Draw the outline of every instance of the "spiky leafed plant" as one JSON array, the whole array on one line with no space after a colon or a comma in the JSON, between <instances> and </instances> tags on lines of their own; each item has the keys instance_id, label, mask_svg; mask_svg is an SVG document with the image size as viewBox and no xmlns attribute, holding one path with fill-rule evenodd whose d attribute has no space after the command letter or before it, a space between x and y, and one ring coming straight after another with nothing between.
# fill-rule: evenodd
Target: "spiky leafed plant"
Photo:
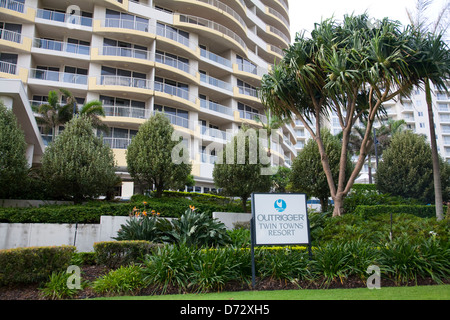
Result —
<instances>
[{"instance_id":1,"label":"spiky leafed plant","mask_svg":"<svg viewBox=\"0 0 450 320\"><path fill-rule=\"evenodd\" d=\"M277 116L290 117L292 113L301 121L318 145L331 196L335 204L333 215L337 216L343 214L343 200L350 190L364 163L369 147L373 124L382 104L408 91L417 80L409 65L412 59L411 54L414 50L408 46L413 35L410 29L400 30L400 24L386 18L373 27L367 14L356 16L345 16L343 22L339 24L330 19L317 23L309 38L302 34L297 34L296 41L286 50L284 59L273 67L271 71L263 77L261 89L262 102ZM342 146L339 176L337 180L333 178L328 158L321 136L321 117L335 111L342 130ZM367 113L367 126L361 146L358 160L350 178L346 183L345 170L350 134L356 121L363 113ZM315 129L309 124L313 118L315 122Z\"/></svg>"}]
</instances>

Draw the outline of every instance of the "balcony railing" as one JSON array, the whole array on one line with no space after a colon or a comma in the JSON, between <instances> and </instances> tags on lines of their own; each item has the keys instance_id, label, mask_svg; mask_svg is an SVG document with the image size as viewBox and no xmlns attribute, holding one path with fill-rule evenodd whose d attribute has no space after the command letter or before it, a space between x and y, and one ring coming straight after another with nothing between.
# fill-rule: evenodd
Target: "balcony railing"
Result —
<instances>
[{"instance_id":1,"label":"balcony railing","mask_svg":"<svg viewBox=\"0 0 450 320\"><path fill-rule=\"evenodd\" d=\"M30 78L42 80L62 82L76 84L87 85L88 79L87 75L69 73L53 71L37 69L30 69Z\"/></svg>"},{"instance_id":2,"label":"balcony railing","mask_svg":"<svg viewBox=\"0 0 450 320\"><path fill-rule=\"evenodd\" d=\"M231 116L233 115L233 110L229 107L224 106L216 103L214 102L208 101L204 99L200 99L200 104L201 108L207 109L221 113Z\"/></svg>"},{"instance_id":3,"label":"balcony railing","mask_svg":"<svg viewBox=\"0 0 450 320\"><path fill-rule=\"evenodd\" d=\"M103 75L98 78L97 83L97 84L101 85L105 85L120 86L129 87L152 90L152 81L140 78L129 77L119 76L107 75Z\"/></svg>"},{"instance_id":4,"label":"balcony railing","mask_svg":"<svg viewBox=\"0 0 450 320\"><path fill-rule=\"evenodd\" d=\"M117 19L113 18L106 18L102 23L103 28L104 27L118 28L127 29L132 29L132 30L148 32L151 30L148 21L147 23L134 20Z\"/></svg>"},{"instance_id":5,"label":"balcony railing","mask_svg":"<svg viewBox=\"0 0 450 320\"><path fill-rule=\"evenodd\" d=\"M231 84L228 83L219 79L203 74L200 74L200 81L211 85L219 88L224 89L231 92L232 90L232 88Z\"/></svg>"},{"instance_id":6,"label":"balcony railing","mask_svg":"<svg viewBox=\"0 0 450 320\"><path fill-rule=\"evenodd\" d=\"M24 3L19 2L11 0L0 0L0 8L4 8L18 12L23 13L24 13Z\"/></svg>"},{"instance_id":7,"label":"balcony railing","mask_svg":"<svg viewBox=\"0 0 450 320\"><path fill-rule=\"evenodd\" d=\"M156 81L154 83L154 90L159 92L163 92L172 95L176 96L194 103L196 102L196 97L190 94L188 89L182 88L167 84Z\"/></svg>"},{"instance_id":8,"label":"balcony railing","mask_svg":"<svg viewBox=\"0 0 450 320\"><path fill-rule=\"evenodd\" d=\"M239 94L242 94L250 96L257 98L258 98L258 92L257 90L253 88L249 88L244 86L238 86L239 90Z\"/></svg>"},{"instance_id":9,"label":"balcony railing","mask_svg":"<svg viewBox=\"0 0 450 320\"><path fill-rule=\"evenodd\" d=\"M177 32L157 25L156 30L157 31L157 35L173 40L190 48L191 49L195 50L196 48L196 44L195 44L189 40L189 38L184 36Z\"/></svg>"},{"instance_id":10,"label":"balcony railing","mask_svg":"<svg viewBox=\"0 0 450 320\"><path fill-rule=\"evenodd\" d=\"M202 126L200 122L199 124L201 127L201 133L202 135L214 138L219 139L226 141L231 141L231 137L232 137L231 133L229 133L225 131L213 128L209 128L205 126Z\"/></svg>"},{"instance_id":11,"label":"balcony railing","mask_svg":"<svg viewBox=\"0 0 450 320\"><path fill-rule=\"evenodd\" d=\"M264 123L267 123L267 117L264 115L259 114L247 111L239 110L240 118L243 119L253 120L255 121L258 119Z\"/></svg>"},{"instance_id":12,"label":"balcony railing","mask_svg":"<svg viewBox=\"0 0 450 320\"><path fill-rule=\"evenodd\" d=\"M53 11L52 10L38 9L36 15L37 18L59 22L82 26L92 27L92 18L69 14Z\"/></svg>"},{"instance_id":13,"label":"balcony railing","mask_svg":"<svg viewBox=\"0 0 450 320\"><path fill-rule=\"evenodd\" d=\"M192 130L194 130L194 126L192 122L188 119L171 114L163 112L157 111L153 111L153 115L157 113L161 113L165 116L167 117L171 124L185 128Z\"/></svg>"},{"instance_id":14,"label":"balcony railing","mask_svg":"<svg viewBox=\"0 0 450 320\"><path fill-rule=\"evenodd\" d=\"M22 43L22 35L23 34L4 29L0 29L0 39L17 43Z\"/></svg>"},{"instance_id":15,"label":"balcony railing","mask_svg":"<svg viewBox=\"0 0 450 320\"><path fill-rule=\"evenodd\" d=\"M100 52L101 55L110 56L130 57L140 59L149 60L151 55L150 56L150 52L143 50L133 48L113 47L107 46L103 46Z\"/></svg>"},{"instance_id":16,"label":"balcony railing","mask_svg":"<svg viewBox=\"0 0 450 320\"><path fill-rule=\"evenodd\" d=\"M213 61L230 68L232 67L232 65L231 61L218 55L206 50L202 48L200 50L201 56L206 58L209 60Z\"/></svg>"},{"instance_id":17,"label":"balcony railing","mask_svg":"<svg viewBox=\"0 0 450 320\"><path fill-rule=\"evenodd\" d=\"M113 149L127 149L131 142L131 139L125 138L118 138L104 137L103 140L104 143L108 145Z\"/></svg>"},{"instance_id":18,"label":"balcony railing","mask_svg":"<svg viewBox=\"0 0 450 320\"><path fill-rule=\"evenodd\" d=\"M125 117L143 119L147 119L149 118L149 114L148 109L139 108L131 107L117 106L103 105L103 107L106 116L110 116Z\"/></svg>"},{"instance_id":19,"label":"balcony railing","mask_svg":"<svg viewBox=\"0 0 450 320\"><path fill-rule=\"evenodd\" d=\"M155 55L155 62L161 63L176 68L192 75L196 74L195 73L195 70L191 69L189 65L189 63L186 63L177 59L170 57L157 53Z\"/></svg>"},{"instance_id":20,"label":"balcony railing","mask_svg":"<svg viewBox=\"0 0 450 320\"><path fill-rule=\"evenodd\" d=\"M12 63L1 61L0 62L0 72L5 73L12 74L16 74L17 72L17 65Z\"/></svg>"},{"instance_id":21,"label":"balcony railing","mask_svg":"<svg viewBox=\"0 0 450 320\"><path fill-rule=\"evenodd\" d=\"M228 28L213 21L193 16L180 14L180 22L182 22L199 25L200 26L206 27L219 32L226 35L230 37L240 44L244 49L247 48L247 47L244 41L234 32Z\"/></svg>"},{"instance_id":22,"label":"balcony railing","mask_svg":"<svg viewBox=\"0 0 450 320\"><path fill-rule=\"evenodd\" d=\"M79 54L86 55L90 55L90 46L81 45L58 41L43 39L35 38L33 42L33 47L37 48L50 50L64 52Z\"/></svg>"}]
</instances>

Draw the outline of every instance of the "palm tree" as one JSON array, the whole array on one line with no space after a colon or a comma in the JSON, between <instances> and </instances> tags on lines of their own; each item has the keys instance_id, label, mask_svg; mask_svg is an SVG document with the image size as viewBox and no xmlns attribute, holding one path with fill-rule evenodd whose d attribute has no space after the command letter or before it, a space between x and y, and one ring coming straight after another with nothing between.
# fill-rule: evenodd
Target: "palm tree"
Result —
<instances>
[{"instance_id":1,"label":"palm tree","mask_svg":"<svg viewBox=\"0 0 450 320\"><path fill-rule=\"evenodd\" d=\"M57 91L50 91L48 95L48 99L47 103L37 106L33 105L32 108L33 111L39 115L36 118L36 122L43 127L46 134L52 129L52 141L54 141L56 136L56 131L58 127L63 125L68 122L72 118L72 114L71 110L70 105L61 105L59 102L59 97Z\"/></svg>"},{"instance_id":2,"label":"palm tree","mask_svg":"<svg viewBox=\"0 0 450 320\"><path fill-rule=\"evenodd\" d=\"M66 103L69 107L73 109L73 114L78 114L85 117L89 118L94 128L102 131L108 133L110 128L105 124L104 124L100 118L105 116L105 112L103 108L102 103L98 100L94 100L87 102L79 109L76 99L70 91L66 89L60 88L60 92L66 97Z\"/></svg>"},{"instance_id":3,"label":"palm tree","mask_svg":"<svg viewBox=\"0 0 450 320\"><path fill-rule=\"evenodd\" d=\"M433 25L429 24L425 14L428 7L432 4L433 0L418 0L416 7L416 15L414 16L412 12L407 10L410 21L416 33L416 44L418 48L416 70L419 80L419 84L423 86L425 91L428 113L432 154L434 184L436 213L437 220L441 220L444 218L443 211L443 204L439 155L437 149L432 106L431 83L439 90L447 91L445 80L450 78L450 52L448 47L443 40L443 36L448 28L448 24L443 26L443 18L450 9L450 2L446 2L445 6L441 11ZM436 33L440 29L439 35Z\"/></svg>"},{"instance_id":4,"label":"palm tree","mask_svg":"<svg viewBox=\"0 0 450 320\"><path fill-rule=\"evenodd\" d=\"M271 141L272 131L276 130L283 126L285 124L291 121L290 118L283 119L275 115L272 115L272 112L268 109L266 110L265 111L265 115L267 120L265 124L260 118L261 117L256 116L255 121L261 123L263 128L267 132L268 146L267 156L270 158L271 156Z\"/></svg>"},{"instance_id":5,"label":"palm tree","mask_svg":"<svg viewBox=\"0 0 450 320\"><path fill-rule=\"evenodd\" d=\"M292 112L303 124L319 147L323 167L334 204L333 216L340 216L343 212L343 200L350 190L363 165L370 146L373 124L382 104L411 89L412 85L416 80L409 68L412 50L407 47L411 34L410 30L400 30L400 24L386 18L374 27L370 25L367 13L359 16L345 16L343 22L338 24L331 19L317 23L309 39L303 34L297 34L296 41L286 50L284 59L275 65L268 74L264 75L261 86L261 100L278 117L289 117ZM343 132L339 176L336 182L333 178L328 158L321 136L321 117L335 111ZM350 133L356 122L365 111L368 115L367 126L361 146L358 160L350 177L347 181L345 174ZM315 130L309 123L311 119L315 119Z\"/></svg>"}]
</instances>

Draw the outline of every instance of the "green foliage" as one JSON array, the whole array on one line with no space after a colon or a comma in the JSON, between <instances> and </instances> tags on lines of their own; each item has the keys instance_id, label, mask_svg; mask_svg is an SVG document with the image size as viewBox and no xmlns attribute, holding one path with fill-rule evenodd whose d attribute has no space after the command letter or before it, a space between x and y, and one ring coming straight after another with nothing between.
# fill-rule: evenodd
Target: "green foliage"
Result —
<instances>
[{"instance_id":1,"label":"green foliage","mask_svg":"<svg viewBox=\"0 0 450 320\"><path fill-rule=\"evenodd\" d=\"M74 252L76 248L72 246L55 246L53 247L34 247L20 248L0 250L0 285L16 284L21 283L31 283L45 281L53 271L65 270L68 266Z\"/></svg>"},{"instance_id":2,"label":"green foliage","mask_svg":"<svg viewBox=\"0 0 450 320\"><path fill-rule=\"evenodd\" d=\"M168 119L162 113L157 113L140 126L138 133L133 139L127 150L126 155L128 170L133 179L142 186L144 190L156 188L156 195L159 199L165 189L179 189L185 186L191 172L192 166L189 159L189 153L184 149L179 147L183 146L182 142L173 140L174 130Z\"/></svg>"},{"instance_id":3,"label":"green foliage","mask_svg":"<svg viewBox=\"0 0 450 320\"><path fill-rule=\"evenodd\" d=\"M213 219L210 214L196 212L195 208L191 207L178 219L172 220L171 223L172 227L167 226L163 227L167 230L161 240L171 243L182 243L190 246L203 247L203 246L207 247L221 245L225 245L229 243L230 239L226 229L225 225L216 219Z\"/></svg>"},{"instance_id":4,"label":"green foliage","mask_svg":"<svg viewBox=\"0 0 450 320\"><path fill-rule=\"evenodd\" d=\"M26 150L27 146L24 133L19 126L16 118L13 112L7 109L0 99L0 187L0 199L5 199L17 196L26 184L22 182L26 179L28 170L28 163L26 157Z\"/></svg>"},{"instance_id":5,"label":"green foliage","mask_svg":"<svg viewBox=\"0 0 450 320\"><path fill-rule=\"evenodd\" d=\"M131 216L125 225L121 225L121 229L118 231L118 235L114 239L119 241L124 240L139 240L152 241L159 242L163 235L162 230L158 226L158 221L156 215L147 214L145 211L145 215L137 215Z\"/></svg>"},{"instance_id":6,"label":"green foliage","mask_svg":"<svg viewBox=\"0 0 450 320\"><path fill-rule=\"evenodd\" d=\"M81 116L75 116L67 125L64 131L58 136L56 140L47 147L42 160L42 170L43 178L53 187L52 191L56 194L63 198L73 199L73 201L80 203L85 199L107 194L108 191L118 183L118 178L115 173L115 165L114 156L110 147L104 144L102 140L94 135L92 126L89 120Z\"/></svg>"},{"instance_id":7,"label":"green foliage","mask_svg":"<svg viewBox=\"0 0 450 320\"><path fill-rule=\"evenodd\" d=\"M145 241L133 241L112 241L98 242L94 244L94 250L97 264L104 265L110 268L114 268L143 260L144 256L154 251L160 245Z\"/></svg>"},{"instance_id":8,"label":"green foliage","mask_svg":"<svg viewBox=\"0 0 450 320\"><path fill-rule=\"evenodd\" d=\"M171 285L177 287L181 290L187 288L189 278L192 273L192 261L198 252L198 249L181 244L179 245L167 245L157 250L154 255L148 255L146 256L143 269L145 282L150 286L154 286L155 290L160 290L164 294Z\"/></svg>"},{"instance_id":9,"label":"green foliage","mask_svg":"<svg viewBox=\"0 0 450 320\"><path fill-rule=\"evenodd\" d=\"M423 206L425 205L374 205L368 206L364 205L360 205L355 208L354 214L360 215L365 219L378 214L391 213L395 214L402 213L411 214L423 218L431 218L435 216L435 206L433 205Z\"/></svg>"},{"instance_id":10,"label":"green foliage","mask_svg":"<svg viewBox=\"0 0 450 320\"><path fill-rule=\"evenodd\" d=\"M323 169L319 148L315 140L310 139L305 146L299 153L293 162L290 180L291 186L293 191L305 193L310 196L319 198L323 211L327 211L328 205L328 199L331 195L329 187L325 173ZM327 130L322 130L322 139L327 155L334 182L338 180L340 166L341 150L341 141ZM347 181L350 176L353 167L350 154L348 153L346 169L346 173Z\"/></svg>"},{"instance_id":11,"label":"green foliage","mask_svg":"<svg viewBox=\"0 0 450 320\"><path fill-rule=\"evenodd\" d=\"M49 279L40 290L42 295L43 296L52 300L58 300L62 299L73 298L83 287L87 285L87 282L81 283L80 289L70 289L67 284L67 282L71 274L64 271L60 271L58 272L54 271L49 277Z\"/></svg>"},{"instance_id":12,"label":"green foliage","mask_svg":"<svg viewBox=\"0 0 450 320\"><path fill-rule=\"evenodd\" d=\"M134 295L138 293L141 289L145 287L145 284L141 267L134 265L130 265L128 266L122 266L115 270L110 271L109 273L94 281L92 285L92 289L97 293L104 294L108 296L121 295Z\"/></svg>"},{"instance_id":13,"label":"green foliage","mask_svg":"<svg viewBox=\"0 0 450 320\"><path fill-rule=\"evenodd\" d=\"M395 196L401 196L405 198L412 198L417 199L424 204L434 203L433 167L431 149L430 145L426 142L425 137L415 134L410 131L405 131L395 135L392 139L389 148L386 149L383 155L383 161L379 163L377 170L376 179L379 191L383 193L388 193ZM450 184L450 171L445 167L450 165L446 163L441 159L441 178L444 201L448 200L446 191Z\"/></svg>"},{"instance_id":14,"label":"green foliage","mask_svg":"<svg viewBox=\"0 0 450 320\"><path fill-rule=\"evenodd\" d=\"M217 187L223 189L224 194L241 198L242 208L247 213L247 201L253 192L267 192L270 190L272 183L271 175L268 175L265 171L270 169L269 165L261 163L266 160L269 163L266 153L257 134L254 129L243 129L228 143L222 152L218 156L219 161L215 163L213 171L214 182Z\"/></svg>"}]
</instances>

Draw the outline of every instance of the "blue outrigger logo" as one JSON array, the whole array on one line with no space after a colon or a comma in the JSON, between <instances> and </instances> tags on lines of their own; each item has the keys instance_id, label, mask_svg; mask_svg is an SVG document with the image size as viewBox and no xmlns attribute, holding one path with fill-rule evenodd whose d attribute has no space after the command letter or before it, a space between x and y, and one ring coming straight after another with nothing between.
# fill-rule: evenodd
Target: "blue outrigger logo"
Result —
<instances>
[{"instance_id":1,"label":"blue outrigger logo","mask_svg":"<svg viewBox=\"0 0 450 320\"><path fill-rule=\"evenodd\" d=\"M280 213L285 211L287 206L286 202L284 200L280 199L278 200L276 200L274 206L277 211L280 212Z\"/></svg>"}]
</instances>

